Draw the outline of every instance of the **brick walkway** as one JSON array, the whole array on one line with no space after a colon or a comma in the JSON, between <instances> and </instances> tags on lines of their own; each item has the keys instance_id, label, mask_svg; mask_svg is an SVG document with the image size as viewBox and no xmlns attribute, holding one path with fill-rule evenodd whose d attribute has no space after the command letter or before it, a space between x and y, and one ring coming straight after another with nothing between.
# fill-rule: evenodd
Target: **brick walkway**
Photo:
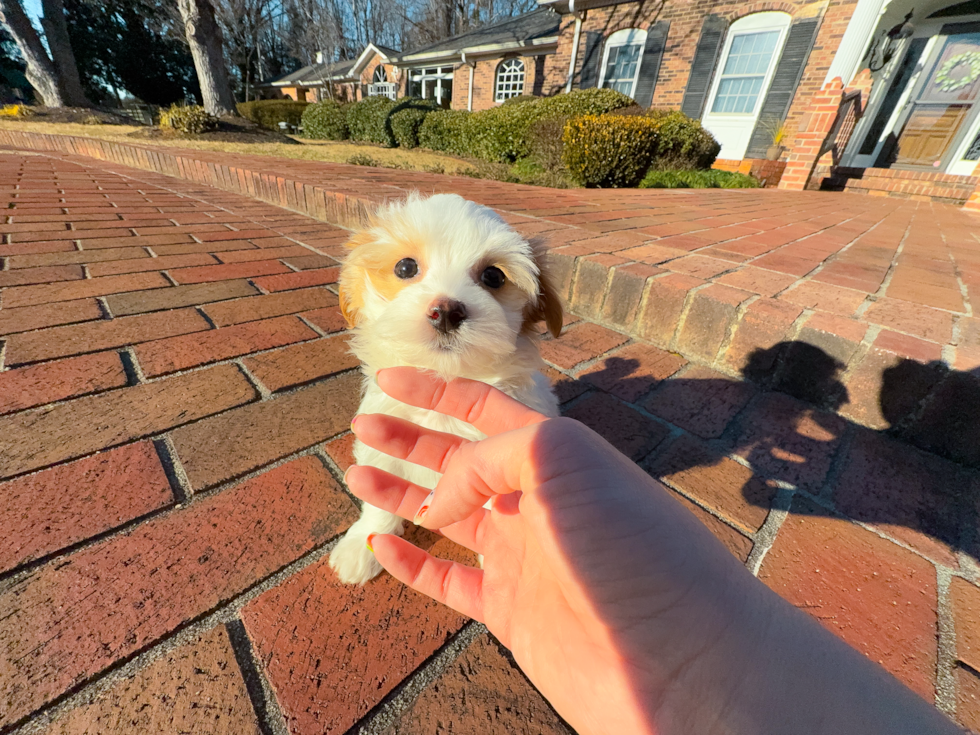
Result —
<instances>
[{"instance_id":1,"label":"brick walkway","mask_svg":"<svg viewBox=\"0 0 980 735\"><path fill-rule=\"evenodd\" d=\"M324 561L332 543L357 514L340 480L349 460L358 379L346 350L334 286L344 230L251 198L187 180L66 153L43 154L0 150L0 235L0 571L0 732L364 733L569 732L483 629L381 577L362 589L340 587ZM455 190L498 207L524 232L549 237L575 313L563 338L542 344L566 413L590 424L666 483L760 578L961 722L980 731L980 540L977 533L978 471L909 446L908 440L966 461L956 438L975 429L975 356L980 344L970 300L977 300L976 220L957 210L916 202L777 192L561 192L427 175L254 159L237 165L309 177L344 198L345 217L356 218L367 200L410 186ZM450 557L461 552L435 535L415 532L416 541ZM876 407L892 434L876 432L854 406Z\"/></svg>"}]
</instances>

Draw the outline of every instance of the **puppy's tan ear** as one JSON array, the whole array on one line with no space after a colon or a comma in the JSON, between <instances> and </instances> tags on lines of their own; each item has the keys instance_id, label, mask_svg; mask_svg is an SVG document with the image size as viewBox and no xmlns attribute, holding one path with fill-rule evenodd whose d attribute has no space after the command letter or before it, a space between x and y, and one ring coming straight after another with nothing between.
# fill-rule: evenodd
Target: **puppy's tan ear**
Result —
<instances>
[{"instance_id":1,"label":"puppy's tan ear","mask_svg":"<svg viewBox=\"0 0 980 735\"><path fill-rule=\"evenodd\" d=\"M352 236L345 244L345 248L352 251L345 260L341 269L338 288L340 309L349 327L357 327L357 317L359 309L363 307L363 292L365 273L363 267L359 266L356 250L360 247L372 243L373 239L368 231L361 231Z\"/></svg>"},{"instance_id":2,"label":"puppy's tan ear","mask_svg":"<svg viewBox=\"0 0 980 735\"><path fill-rule=\"evenodd\" d=\"M539 269L539 286L537 302L525 310L524 329L529 329L533 324L544 321L548 331L556 338L560 336L563 327L564 311L561 299L554 284L553 278L549 272L544 258L545 250L539 243L531 242L534 249L534 259Z\"/></svg>"}]
</instances>

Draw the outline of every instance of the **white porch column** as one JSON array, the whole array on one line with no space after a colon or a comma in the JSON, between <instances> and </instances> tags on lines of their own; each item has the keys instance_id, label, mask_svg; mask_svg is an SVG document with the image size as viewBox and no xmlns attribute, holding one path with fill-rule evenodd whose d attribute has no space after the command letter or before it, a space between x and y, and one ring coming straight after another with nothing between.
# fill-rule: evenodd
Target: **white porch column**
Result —
<instances>
[{"instance_id":1,"label":"white porch column","mask_svg":"<svg viewBox=\"0 0 980 735\"><path fill-rule=\"evenodd\" d=\"M857 73L859 64L871 42L873 33L880 17L885 12L890 0L859 0L824 81L824 85L835 77L840 77L846 87Z\"/></svg>"}]
</instances>

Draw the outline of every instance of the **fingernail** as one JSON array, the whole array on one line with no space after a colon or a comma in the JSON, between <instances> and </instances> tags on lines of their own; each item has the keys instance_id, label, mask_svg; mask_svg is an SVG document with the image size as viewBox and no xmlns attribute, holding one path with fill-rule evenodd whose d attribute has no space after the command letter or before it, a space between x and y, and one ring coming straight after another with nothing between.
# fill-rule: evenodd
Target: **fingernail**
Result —
<instances>
[{"instance_id":1,"label":"fingernail","mask_svg":"<svg viewBox=\"0 0 980 735\"><path fill-rule=\"evenodd\" d=\"M379 386L378 378L378 374L376 371L375 374L373 376L373 380L375 384Z\"/></svg>"},{"instance_id":2,"label":"fingernail","mask_svg":"<svg viewBox=\"0 0 980 735\"><path fill-rule=\"evenodd\" d=\"M355 424L356 422L359 417L358 415L354 415L356 416L351 420L350 427L351 431L354 432L355 428Z\"/></svg>"},{"instance_id":3,"label":"fingernail","mask_svg":"<svg viewBox=\"0 0 980 735\"><path fill-rule=\"evenodd\" d=\"M413 523L417 526L421 524L429 510L434 497L434 490L429 493L429 494L420 507L413 519Z\"/></svg>"},{"instance_id":4,"label":"fingernail","mask_svg":"<svg viewBox=\"0 0 980 735\"><path fill-rule=\"evenodd\" d=\"M369 534L366 540L366 545L369 550L374 554L374 547L373 549L372 539L379 534Z\"/></svg>"},{"instance_id":5,"label":"fingernail","mask_svg":"<svg viewBox=\"0 0 980 735\"><path fill-rule=\"evenodd\" d=\"M355 465L350 465L352 466L348 467L346 471L345 471L342 479L345 484L347 484L347 478L350 471L352 470Z\"/></svg>"}]
</instances>

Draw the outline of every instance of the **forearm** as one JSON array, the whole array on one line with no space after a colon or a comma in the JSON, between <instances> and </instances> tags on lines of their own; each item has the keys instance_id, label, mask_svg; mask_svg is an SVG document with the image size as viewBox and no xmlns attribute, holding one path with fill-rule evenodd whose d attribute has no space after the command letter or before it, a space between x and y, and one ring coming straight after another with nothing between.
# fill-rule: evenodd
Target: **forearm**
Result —
<instances>
[{"instance_id":1,"label":"forearm","mask_svg":"<svg viewBox=\"0 0 980 735\"><path fill-rule=\"evenodd\" d=\"M788 604L767 589L757 590L743 625L733 625L692 669L685 692L702 695L702 702L688 701L695 727L674 730L666 725L661 731L666 735L672 732L724 733L728 735L788 734L803 735L962 735L963 730L881 668L832 634L807 615Z\"/></svg>"}]
</instances>

